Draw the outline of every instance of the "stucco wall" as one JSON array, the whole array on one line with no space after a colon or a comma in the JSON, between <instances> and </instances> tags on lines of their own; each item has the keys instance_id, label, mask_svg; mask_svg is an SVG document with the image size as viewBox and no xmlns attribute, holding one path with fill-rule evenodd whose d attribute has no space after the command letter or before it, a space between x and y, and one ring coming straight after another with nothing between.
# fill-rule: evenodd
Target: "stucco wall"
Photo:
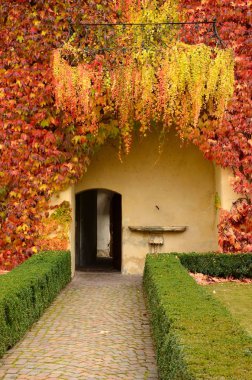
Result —
<instances>
[{"instance_id":1,"label":"stucco wall","mask_svg":"<svg viewBox=\"0 0 252 380\"><path fill-rule=\"evenodd\" d=\"M122 195L122 222L123 230L122 273L141 273L144 265L145 255L151 250L148 244L149 234L131 232L127 226L157 226L184 225L188 227L185 233L164 233L164 244L161 251L166 252L176 251L180 252L217 250L217 246L215 217L216 213L214 202L215 188L215 172L212 164L204 159L196 147L188 144L180 148L181 142L174 133L170 133L161 154L159 154L159 144L157 135L153 134L145 138L136 140L129 155L123 159L122 164L118 158L118 149L110 145L103 146L93 158L87 172L75 187L75 193L94 188L101 188L116 191Z\"/></svg>"},{"instance_id":2,"label":"stucco wall","mask_svg":"<svg viewBox=\"0 0 252 380\"><path fill-rule=\"evenodd\" d=\"M215 167L216 189L216 191L220 199L221 207L226 210L230 210L233 202L237 200L239 197L239 195L233 191L232 184L233 176L232 172L229 168L224 169L220 167Z\"/></svg>"}]
</instances>

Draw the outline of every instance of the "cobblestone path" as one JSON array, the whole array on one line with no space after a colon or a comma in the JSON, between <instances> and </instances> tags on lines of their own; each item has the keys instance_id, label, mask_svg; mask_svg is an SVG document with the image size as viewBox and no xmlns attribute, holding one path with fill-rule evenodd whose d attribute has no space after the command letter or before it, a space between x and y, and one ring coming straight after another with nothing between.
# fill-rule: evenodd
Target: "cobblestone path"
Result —
<instances>
[{"instance_id":1,"label":"cobblestone path","mask_svg":"<svg viewBox=\"0 0 252 380\"><path fill-rule=\"evenodd\" d=\"M0 361L0 379L39 380L51 379L71 380L75 379L88 380L158 380L157 372L152 340L142 292L141 276L124 276L118 273L77 273L74 279L47 310L41 318L26 335L23 340L7 353Z\"/></svg>"}]
</instances>

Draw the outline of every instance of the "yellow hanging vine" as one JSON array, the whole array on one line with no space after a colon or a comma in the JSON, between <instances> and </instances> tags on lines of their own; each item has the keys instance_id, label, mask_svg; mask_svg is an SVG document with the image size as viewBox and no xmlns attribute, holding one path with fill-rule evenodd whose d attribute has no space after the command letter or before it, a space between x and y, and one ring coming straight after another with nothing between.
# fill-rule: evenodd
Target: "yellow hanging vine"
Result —
<instances>
[{"instance_id":1,"label":"yellow hanging vine","mask_svg":"<svg viewBox=\"0 0 252 380\"><path fill-rule=\"evenodd\" d=\"M138 127L141 133L146 134L153 122L161 124L164 132L173 125L178 129L181 136L186 137L193 131L201 127L200 117L204 114L220 122L234 90L234 61L233 52L228 49L222 50L209 47L203 44L195 45L188 45L179 41L179 28L169 28L161 23L179 21L179 15L176 1L144 0L116 0L116 4L124 16L124 22L139 25L125 28L121 25L109 30L103 28L93 29L88 33L90 54L86 53L86 44L82 48L77 36L73 35L63 47L53 52L53 68L56 103L57 107L71 114L79 126L74 142L82 141L81 136L90 133L98 136L101 126L109 122L117 126L126 151L129 151L134 127ZM99 46L105 49L100 52ZM110 33L108 38L105 33ZM106 46L110 47L106 52Z\"/></svg>"},{"instance_id":2,"label":"yellow hanging vine","mask_svg":"<svg viewBox=\"0 0 252 380\"><path fill-rule=\"evenodd\" d=\"M228 103L234 92L234 62L232 50L224 50L214 49L202 44L194 46L178 42L160 50L150 49L142 49L130 55L122 55L121 61L118 65L103 66L100 60L92 62L81 62L76 66L71 66L64 57L69 45L54 51L53 60L53 69L55 84L56 103L58 107L70 113L82 122L84 126L93 125L98 130L100 125L106 117L117 121L127 152L129 149L131 138L131 133L136 122L140 124L140 131L145 134L150 127L152 121L162 123L164 131L172 125L177 126L184 137L188 135L193 128L198 128L201 115L205 112L211 117L221 121ZM71 46L70 52L75 49Z\"/></svg>"}]
</instances>

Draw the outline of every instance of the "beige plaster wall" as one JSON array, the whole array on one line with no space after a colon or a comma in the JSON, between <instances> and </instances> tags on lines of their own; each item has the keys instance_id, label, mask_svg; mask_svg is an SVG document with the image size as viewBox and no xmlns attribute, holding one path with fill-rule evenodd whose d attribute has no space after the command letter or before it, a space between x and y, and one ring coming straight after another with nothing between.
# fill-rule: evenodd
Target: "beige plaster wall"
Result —
<instances>
[{"instance_id":1,"label":"beige plaster wall","mask_svg":"<svg viewBox=\"0 0 252 380\"><path fill-rule=\"evenodd\" d=\"M104 146L93 158L87 172L75 187L75 193L94 188L102 188L116 191L122 195L122 222L123 228L122 273L142 273L146 254L151 250L148 244L149 234L132 232L128 228L128 226L168 226L172 225L179 226L187 226L186 232L180 233L164 233L164 244L160 251L165 252L178 251L176 252L207 251L217 249L216 228L216 212L214 203L215 189L215 172L212 164L204 159L196 147L188 144L180 148L181 142L174 133L170 133L162 153L159 154L159 144L157 135L152 134L145 138L136 140L129 155L123 159L122 164L118 158L118 149L110 145Z\"/></svg>"},{"instance_id":2,"label":"beige plaster wall","mask_svg":"<svg viewBox=\"0 0 252 380\"><path fill-rule=\"evenodd\" d=\"M216 166L215 169L216 187L216 191L218 194L220 199L221 205L222 208L226 210L230 210L231 207L233 202L239 198L239 195L233 191L233 189L231 183L233 179L233 175L231 170L227 168L228 169L224 169L220 167Z\"/></svg>"}]
</instances>

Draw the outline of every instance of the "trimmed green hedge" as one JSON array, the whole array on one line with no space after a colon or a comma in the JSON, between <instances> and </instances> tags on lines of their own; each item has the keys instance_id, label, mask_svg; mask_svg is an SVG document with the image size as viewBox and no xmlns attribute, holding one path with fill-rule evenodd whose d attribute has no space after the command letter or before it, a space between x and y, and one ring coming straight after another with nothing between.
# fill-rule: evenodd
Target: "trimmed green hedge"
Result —
<instances>
[{"instance_id":1,"label":"trimmed green hedge","mask_svg":"<svg viewBox=\"0 0 252 380\"><path fill-rule=\"evenodd\" d=\"M70 253L66 251L50 251L43 252L33 256L21 265L13 270L9 273L0 277L0 357L20 339L30 327L41 315L60 291L71 280L71 262Z\"/></svg>"},{"instance_id":2,"label":"trimmed green hedge","mask_svg":"<svg viewBox=\"0 0 252 380\"><path fill-rule=\"evenodd\" d=\"M215 254L211 253L205 254L189 253L191 254L178 254L178 255L183 266L184 266L190 271L196 273L202 273L208 275L219 277L227 277L231 276L238 279L243 278L252 278L252 254Z\"/></svg>"},{"instance_id":3,"label":"trimmed green hedge","mask_svg":"<svg viewBox=\"0 0 252 380\"><path fill-rule=\"evenodd\" d=\"M156 344L160 380L252 380L252 341L233 319L225 307L208 293L207 290L197 284L180 262L179 257L174 254L147 255L144 276L144 284L151 316L154 337Z\"/></svg>"}]
</instances>

